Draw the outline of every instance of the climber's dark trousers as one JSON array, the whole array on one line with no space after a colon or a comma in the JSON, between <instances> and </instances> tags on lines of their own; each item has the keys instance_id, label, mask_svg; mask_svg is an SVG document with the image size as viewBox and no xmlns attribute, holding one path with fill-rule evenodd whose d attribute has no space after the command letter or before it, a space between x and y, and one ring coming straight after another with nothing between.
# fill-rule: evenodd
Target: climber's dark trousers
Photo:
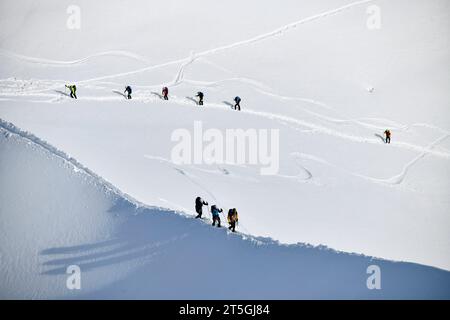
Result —
<instances>
[{"instance_id":1,"label":"climber's dark trousers","mask_svg":"<svg viewBox=\"0 0 450 320\"><path fill-rule=\"evenodd\" d=\"M216 226L221 227L221 223L220 218L219 216L213 216L213 221L212 226L215 226L216 220L218 223L218 225Z\"/></svg>"},{"instance_id":2,"label":"climber's dark trousers","mask_svg":"<svg viewBox=\"0 0 450 320\"><path fill-rule=\"evenodd\" d=\"M201 218L202 216L202 208L200 207L196 207L196 211L198 215L197 214L196 218Z\"/></svg>"}]
</instances>

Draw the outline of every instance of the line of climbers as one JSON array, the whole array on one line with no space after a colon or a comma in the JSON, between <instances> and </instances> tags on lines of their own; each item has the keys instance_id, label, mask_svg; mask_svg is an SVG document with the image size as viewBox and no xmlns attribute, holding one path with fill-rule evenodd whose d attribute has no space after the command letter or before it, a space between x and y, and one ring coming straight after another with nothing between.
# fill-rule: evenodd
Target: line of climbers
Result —
<instances>
[{"instance_id":1,"label":"line of climbers","mask_svg":"<svg viewBox=\"0 0 450 320\"><path fill-rule=\"evenodd\" d=\"M65 85L70 91L70 97L76 99L77 99L76 92L76 85ZM384 141L386 144L390 144L391 140L391 132L388 128L384 132L385 138L384 136ZM240 101L241 103L241 99L238 95L234 99L235 104L234 105L234 110L241 110ZM124 94L127 99L131 99L132 90L130 86L128 85L125 89ZM198 100L197 104L201 106L203 105L204 94L201 92L197 92L197 96ZM162 92L162 98L165 100L169 100L168 95L169 91L167 87L163 87Z\"/></svg>"},{"instance_id":2,"label":"line of climbers","mask_svg":"<svg viewBox=\"0 0 450 320\"><path fill-rule=\"evenodd\" d=\"M200 91L197 93L195 97L199 98L198 99L197 105L202 106L204 105L204 93ZM241 98L238 96L237 96L232 100L235 102L234 107L233 105L234 110L241 110L240 101L241 103ZM168 97L168 92L169 92L167 87L163 87L162 91L162 95L164 100L169 100Z\"/></svg>"},{"instance_id":3,"label":"line of climbers","mask_svg":"<svg viewBox=\"0 0 450 320\"><path fill-rule=\"evenodd\" d=\"M76 85L66 85L64 86L70 90L70 97L76 99L77 99L76 92ZM125 88L124 95L126 99L132 99L132 89L128 84ZM204 96L203 92L197 92L196 96L198 99L197 105L202 106L204 103ZM233 105L234 110L241 110L240 101L241 103L241 99L238 95L234 99L235 104ZM169 92L168 87L163 87L162 92L162 99L166 100L170 100L168 96Z\"/></svg>"},{"instance_id":4,"label":"line of climbers","mask_svg":"<svg viewBox=\"0 0 450 320\"><path fill-rule=\"evenodd\" d=\"M235 233L236 224L238 224L238 213L235 207L228 210L227 220L229 225L228 229ZM212 205L211 208L212 220L213 218L212 226L215 226L217 221L217 227L221 227L221 222L220 215L223 211L223 209L219 208L215 205ZM195 199L195 209L197 213L196 218L202 218L203 211L202 210L204 205L208 206L208 202L204 201L200 196Z\"/></svg>"}]
</instances>

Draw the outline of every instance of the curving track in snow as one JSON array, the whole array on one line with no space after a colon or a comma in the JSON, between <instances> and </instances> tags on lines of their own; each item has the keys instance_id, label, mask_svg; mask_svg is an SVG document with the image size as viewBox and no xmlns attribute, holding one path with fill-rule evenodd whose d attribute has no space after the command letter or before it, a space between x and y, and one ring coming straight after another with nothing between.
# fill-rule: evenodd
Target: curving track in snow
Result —
<instances>
[{"instance_id":1,"label":"curving track in snow","mask_svg":"<svg viewBox=\"0 0 450 320\"><path fill-rule=\"evenodd\" d=\"M321 13L287 24L267 33L264 33L248 39L221 46L211 49L202 51L198 53L191 53L189 57L177 59L154 65L149 66L131 71L102 76L78 81L77 83L80 84L133 75L153 70L164 67L181 64L186 66L190 64L198 58L207 56L239 47L248 45L281 35L295 28L300 25L312 22L319 19L337 14L346 10L374 1L376 0L361 0L330 10L325 11ZM35 58L13 54L14 58L20 58L26 61L39 63L68 64L66 62L48 59ZM68 65L73 62L78 63L86 59L88 58L73 61L69 61ZM109 54L112 52L106 52L104 53L99 53L96 55ZM183 72L184 66L179 70L179 74ZM174 77L176 81L178 76ZM132 54L127 54L130 55L137 57Z\"/></svg>"},{"instance_id":2,"label":"curving track in snow","mask_svg":"<svg viewBox=\"0 0 450 320\"><path fill-rule=\"evenodd\" d=\"M148 64L149 60L142 56L127 51L115 50L101 52L90 55L84 58L66 61L49 59L33 57L15 53L4 49L0 49L0 55L5 57L19 60L23 62L38 64L46 66L60 67L73 66L85 63L96 58L108 56L121 57L130 59L138 61L144 63Z\"/></svg>"}]
</instances>

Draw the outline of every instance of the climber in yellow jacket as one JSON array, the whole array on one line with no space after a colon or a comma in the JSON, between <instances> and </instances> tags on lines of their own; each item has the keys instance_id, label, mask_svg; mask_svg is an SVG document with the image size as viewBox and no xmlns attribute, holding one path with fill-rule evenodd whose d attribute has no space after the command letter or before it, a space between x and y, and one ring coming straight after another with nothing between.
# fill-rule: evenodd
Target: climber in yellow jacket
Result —
<instances>
[{"instance_id":1,"label":"climber in yellow jacket","mask_svg":"<svg viewBox=\"0 0 450 320\"><path fill-rule=\"evenodd\" d=\"M236 223L238 222L238 213L236 209L237 208L232 208L234 209L229 209L228 214L228 222L230 226L227 228L233 232L235 232Z\"/></svg>"},{"instance_id":2,"label":"climber in yellow jacket","mask_svg":"<svg viewBox=\"0 0 450 320\"><path fill-rule=\"evenodd\" d=\"M77 99L76 92L76 86L74 85L65 85L65 87L67 87L70 91L70 97L73 98Z\"/></svg>"}]
</instances>

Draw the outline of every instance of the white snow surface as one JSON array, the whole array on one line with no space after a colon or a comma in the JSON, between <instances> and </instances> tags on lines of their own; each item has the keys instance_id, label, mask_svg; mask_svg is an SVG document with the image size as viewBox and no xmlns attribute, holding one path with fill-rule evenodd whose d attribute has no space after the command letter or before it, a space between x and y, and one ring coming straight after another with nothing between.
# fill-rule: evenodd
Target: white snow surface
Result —
<instances>
[{"instance_id":1,"label":"white snow surface","mask_svg":"<svg viewBox=\"0 0 450 320\"><path fill-rule=\"evenodd\" d=\"M197 0L181 1L15 1L7 0L0 2L0 98L1 138L0 159L1 297L38 298L229 298L232 294L238 298L405 298L449 297L450 243L450 114L449 110L450 4L447 0L349 0L215 1ZM230 165L176 165L171 161L172 133L181 127L193 131L194 121L201 121L203 129L278 129L280 133L280 169L277 175L262 176L258 167ZM238 234L230 234L193 219L196 195L225 209L237 207L240 217ZM366 289L366 267L374 262L368 256L411 263L394 263L376 259L383 272L383 291ZM83 272L83 291L67 291L65 268L71 264L80 265ZM67 7L74 4L81 8L81 30L71 30L66 27ZM381 9L381 29L367 29L368 8L374 5ZM78 100L69 99L64 84L76 83ZM242 98L242 112L232 111L229 105L236 94ZM205 107L198 107L192 100L197 91L205 92ZM227 272L237 267L238 290L228 279ZM168 85L170 101L162 101L155 93ZM133 100L127 100L121 95L126 84L133 87ZM388 127L392 132L392 144L384 144L381 136Z\"/></svg>"}]
</instances>

